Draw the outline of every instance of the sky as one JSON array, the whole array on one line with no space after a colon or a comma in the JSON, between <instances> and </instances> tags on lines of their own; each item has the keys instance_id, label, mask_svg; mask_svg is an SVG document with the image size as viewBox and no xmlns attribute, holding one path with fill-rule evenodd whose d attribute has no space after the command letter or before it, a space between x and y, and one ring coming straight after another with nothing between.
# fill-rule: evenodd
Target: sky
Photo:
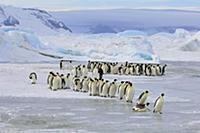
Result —
<instances>
[{"instance_id":1,"label":"sky","mask_svg":"<svg viewBox=\"0 0 200 133\"><path fill-rule=\"evenodd\" d=\"M132 9L139 8L148 8L152 9L156 8L160 9L164 8L165 9L199 9L200 11L200 0L0 0L0 4L9 5L20 7L27 7L44 9L49 10L78 10L97 9L107 9L126 8L134 8Z\"/></svg>"}]
</instances>

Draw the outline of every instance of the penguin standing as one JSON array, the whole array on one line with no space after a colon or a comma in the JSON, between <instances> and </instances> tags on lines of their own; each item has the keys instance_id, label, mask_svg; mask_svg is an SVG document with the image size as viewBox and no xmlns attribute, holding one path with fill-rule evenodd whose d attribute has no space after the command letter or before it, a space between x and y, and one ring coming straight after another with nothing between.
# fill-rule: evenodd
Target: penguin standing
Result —
<instances>
[{"instance_id":1,"label":"penguin standing","mask_svg":"<svg viewBox=\"0 0 200 133\"><path fill-rule=\"evenodd\" d=\"M91 84L91 94L90 92L91 96L97 96L98 95L97 90L97 82L98 82L96 78L94 81L93 79L93 82Z\"/></svg>"},{"instance_id":2,"label":"penguin standing","mask_svg":"<svg viewBox=\"0 0 200 133\"><path fill-rule=\"evenodd\" d=\"M88 75L88 70L86 66L84 64L81 69L82 76L84 77Z\"/></svg>"},{"instance_id":3,"label":"penguin standing","mask_svg":"<svg viewBox=\"0 0 200 133\"><path fill-rule=\"evenodd\" d=\"M127 87L126 90L126 95L125 96L126 102L128 102L132 103L132 101L134 94L134 89L132 83L129 82Z\"/></svg>"},{"instance_id":4,"label":"penguin standing","mask_svg":"<svg viewBox=\"0 0 200 133\"><path fill-rule=\"evenodd\" d=\"M63 60L61 60L60 63L60 70L63 69Z\"/></svg>"},{"instance_id":5,"label":"penguin standing","mask_svg":"<svg viewBox=\"0 0 200 133\"><path fill-rule=\"evenodd\" d=\"M162 110L164 102L164 93L162 93L161 96L159 96L156 100L154 104L154 108L153 113L158 113L162 114Z\"/></svg>"},{"instance_id":6,"label":"penguin standing","mask_svg":"<svg viewBox=\"0 0 200 133\"><path fill-rule=\"evenodd\" d=\"M137 104L144 105L149 93L147 89L146 91L142 92L139 97L137 103Z\"/></svg>"},{"instance_id":7,"label":"penguin standing","mask_svg":"<svg viewBox=\"0 0 200 133\"><path fill-rule=\"evenodd\" d=\"M102 80L99 80L98 87L99 94L101 97L102 93L102 89L105 82L104 83L104 79L100 79Z\"/></svg>"},{"instance_id":8,"label":"penguin standing","mask_svg":"<svg viewBox=\"0 0 200 133\"><path fill-rule=\"evenodd\" d=\"M69 72L65 78L64 77L65 81L65 89L70 89L71 88L71 84L72 80Z\"/></svg>"},{"instance_id":9,"label":"penguin standing","mask_svg":"<svg viewBox=\"0 0 200 133\"><path fill-rule=\"evenodd\" d=\"M30 73L29 78L31 80L31 84L36 84L37 78L37 74L35 72L31 72L33 73Z\"/></svg>"},{"instance_id":10,"label":"penguin standing","mask_svg":"<svg viewBox=\"0 0 200 133\"><path fill-rule=\"evenodd\" d=\"M119 84L118 91L119 99L122 100L124 96L125 90L125 85L126 85L124 81L121 81L120 86Z\"/></svg>"},{"instance_id":11,"label":"penguin standing","mask_svg":"<svg viewBox=\"0 0 200 133\"><path fill-rule=\"evenodd\" d=\"M157 75L156 72L156 67L157 66L153 65L151 67L151 76L156 76Z\"/></svg>"},{"instance_id":12,"label":"penguin standing","mask_svg":"<svg viewBox=\"0 0 200 133\"><path fill-rule=\"evenodd\" d=\"M107 97L108 96L109 82L110 81L106 80L102 87L102 91L101 96L103 97Z\"/></svg>"},{"instance_id":13,"label":"penguin standing","mask_svg":"<svg viewBox=\"0 0 200 133\"><path fill-rule=\"evenodd\" d=\"M156 75L160 76L161 74L161 68L159 64L157 64L156 69Z\"/></svg>"},{"instance_id":14,"label":"penguin standing","mask_svg":"<svg viewBox=\"0 0 200 133\"><path fill-rule=\"evenodd\" d=\"M51 82L52 80L55 75L53 72L49 72L49 74L47 78L48 89L49 88L50 90L52 85Z\"/></svg>"},{"instance_id":15,"label":"penguin standing","mask_svg":"<svg viewBox=\"0 0 200 133\"><path fill-rule=\"evenodd\" d=\"M75 85L74 90L78 92L79 91L81 91L82 86L79 78L76 78L74 81L74 87Z\"/></svg>"},{"instance_id":16,"label":"penguin standing","mask_svg":"<svg viewBox=\"0 0 200 133\"><path fill-rule=\"evenodd\" d=\"M116 82L117 80L115 78L114 82L111 83L109 90L109 95L111 98L115 97L116 92L117 88Z\"/></svg>"},{"instance_id":17,"label":"penguin standing","mask_svg":"<svg viewBox=\"0 0 200 133\"><path fill-rule=\"evenodd\" d=\"M86 75L82 80L82 87L81 91L84 92L88 92L89 88L88 90L88 79Z\"/></svg>"},{"instance_id":18,"label":"penguin standing","mask_svg":"<svg viewBox=\"0 0 200 133\"><path fill-rule=\"evenodd\" d=\"M165 74L165 70L167 66L166 64L162 67L162 71L161 75L164 75Z\"/></svg>"},{"instance_id":19,"label":"penguin standing","mask_svg":"<svg viewBox=\"0 0 200 133\"><path fill-rule=\"evenodd\" d=\"M52 84L51 88L54 92L55 91L61 88L61 79L58 73L57 72L57 76L56 74L52 79L52 83L50 84Z\"/></svg>"}]
</instances>

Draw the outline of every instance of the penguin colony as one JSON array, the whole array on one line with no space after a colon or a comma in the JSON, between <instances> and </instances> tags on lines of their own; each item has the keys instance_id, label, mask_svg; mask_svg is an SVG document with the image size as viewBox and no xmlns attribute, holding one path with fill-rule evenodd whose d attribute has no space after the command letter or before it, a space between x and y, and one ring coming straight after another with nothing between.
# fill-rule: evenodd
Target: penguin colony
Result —
<instances>
[{"instance_id":1,"label":"penguin colony","mask_svg":"<svg viewBox=\"0 0 200 133\"><path fill-rule=\"evenodd\" d=\"M129 81L122 81L118 82L117 79L110 81L104 79L100 76L99 78L99 69L101 69L104 74L134 75L138 76L142 75L149 76L161 76L165 74L165 69L167 65L161 66L158 64L140 64L130 63L126 62L125 64L114 63L98 62L90 62L89 60L87 65L79 65L72 68L71 72L66 75L52 72L53 71L49 72L47 79L48 88L52 90L52 91L56 91L62 89L71 89L76 92L86 93L90 96L108 97L113 98L117 98L126 102L131 103L134 96L135 90L134 84ZM149 93L147 89L146 91L142 92L138 99L136 104L133 108L133 111L138 112L143 112L150 111L148 102L146 102ZM162 109L164 101L164 95L163 93L155 100L154 106L153 113L162 113ZM88 76L89 72L93 73L92 74L92 78ZM60 68L63 69L63 64L62 64ZM31 75L36 75L35 73Z\"/></svg>"},{"instance_id":2,"label":"penguin colony","mask_svg":"<svg viewBox=\"0 0 200 133\"><path fill-rule=\"evenodd\" d=\"M159 64L152 64L134 63L127 63L129 62L121 63L121 64L117 62L116 63L104 62L94 62L88 61L87 68L89 71L95 74L98 68L100 68L102 69L104 74L112 74L127 75L142 76L140 75L149 76L161 76L165 74L165 70L167 66L166 64L162 66Z\"/></svg>"}]
</instances>

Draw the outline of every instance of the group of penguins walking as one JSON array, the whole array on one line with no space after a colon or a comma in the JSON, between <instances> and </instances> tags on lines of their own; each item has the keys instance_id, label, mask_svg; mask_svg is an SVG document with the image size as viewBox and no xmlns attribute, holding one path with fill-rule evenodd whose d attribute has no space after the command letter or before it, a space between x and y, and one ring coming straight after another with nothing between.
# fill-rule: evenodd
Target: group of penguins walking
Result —
<instances>
[{"instance_id":1,"label":"group of penguins walking","mask_svg":"<svg viewBox=\"0 0 200 133\"><path fill-rule=\"evenodd\" d=\"M135 90L134 84L129 81L122 81L118 82L116 78L111 82L107 80L103 79L103 74L109 73L116 74L121 74L120 72L116 70L124 70L122 74L127 74L125 73L129 70L126 70L132 68L133 66L137 68L138 66L138 70L141 74L145 74L140 72L145 72L147 68L140 70L143 66L148 67L149 65L139 64L136 65L132 64L126 62L124 66L120 65L121 68L119 69L119 67L116 68L114 67L118 65L116 63L112 63L92 62L89 61L87 65L79 65L75 67L72 70L71 74L69 73L66 75L52 72L49 72L47 79L48 88L52 90L52 91L56 91L62 89L71 89L76 92L88 93L89 96L93 96L108 97L113 98L118 97L118 99L123 100L127 102L133 103L132 102L134 96ZM149 103L147 102L146 101L150 91L146 90L145 91L141 93L137 100L136 104L133 108L133 111L138 112L143 112L150 111L149 107L148 109ZM156 100L154 104L154 107L153 112L156 113L162 113L162 108L164 100L164 93L162 93ZM36 83L37 77L36 73L32 72L29 77L31 80L33 85ZM92 77L88 76L89 72L92 72ZM164 70L166 66L164 64L163 68ZM156 67L154 65L150 65L152 67ZM165 73L161 71L161 75ZM159 68L161 66L155 65ZM127 67L130 66L132 67ZM79 72L76 71L78 70ZM116 71L117 73L114 72Z\"/></svg>"}]
</instances>

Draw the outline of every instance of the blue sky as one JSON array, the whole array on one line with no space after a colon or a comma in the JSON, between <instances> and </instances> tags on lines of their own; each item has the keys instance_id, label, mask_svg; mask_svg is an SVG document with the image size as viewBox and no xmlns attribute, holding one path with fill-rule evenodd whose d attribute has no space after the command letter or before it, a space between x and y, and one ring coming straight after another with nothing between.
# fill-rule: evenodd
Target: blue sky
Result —
<instances>
[{"instance_id":1,"label":"blue sky","mask_svg":"<svg viewBox=\"0 0 200 133\"><path fill-rule=\"evenodd\" d=\"M200 0L0 0L0 4L17 6L20 7L33 7L51 10L70 10L89 9L104 9L123 8L170 8L200 8Z\"/></svg>"}]
</instances>

